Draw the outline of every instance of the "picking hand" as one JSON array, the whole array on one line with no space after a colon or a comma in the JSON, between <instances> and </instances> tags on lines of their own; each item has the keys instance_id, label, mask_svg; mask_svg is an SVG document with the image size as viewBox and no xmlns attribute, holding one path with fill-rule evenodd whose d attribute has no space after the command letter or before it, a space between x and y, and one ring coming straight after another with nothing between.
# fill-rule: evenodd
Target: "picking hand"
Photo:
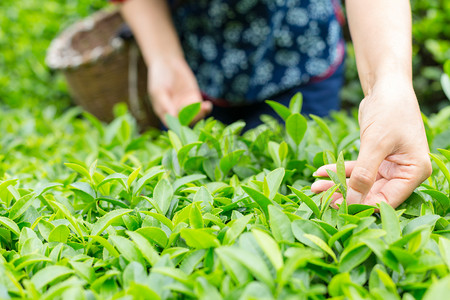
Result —
<instances>
[{"instance_id":1,"label":"picking hand","mask_svg":"<svg viewBox=\"0 0 450 300\"><path fill-rule=\"evenodd\" d=\"M429 151L421 115L413 89L394 80L386 80L385 84L378 84L364 99L360 104L359 115L361 146L357 160L345 163L348 189L346 202L351 205L356 203L374 205L383 201L394 207L398 206L408 198L417 186L431 175L431 163L428 155ZM335 183L325 180L319 180L312 185L311 190L316 193L324 191L331 187ZM317 170L317 176L327 176L326 168L336 172L336 165L324 165ZM332 204L335 207L343 201L342 195L336 193L333 197Z\"/></svg>"},{"instance_id":2,"label":"picking hand","mask_svg":"<svg viewBox=\"0 0 450 300\"><path fill-rule=\"evenodd\" d=\"M153 61L149 68L149 83L148 83L151 102L155 113L165 125L166 123L165 119L166 113L175 117L184 106L197 102L202 102L201 106L201 110L194 120L196 122L208 115L212 109L212 103L205 101L203 103L201 93L193 73L184 59L163 59L161 60Z\"/></svg>"}]
</instances>

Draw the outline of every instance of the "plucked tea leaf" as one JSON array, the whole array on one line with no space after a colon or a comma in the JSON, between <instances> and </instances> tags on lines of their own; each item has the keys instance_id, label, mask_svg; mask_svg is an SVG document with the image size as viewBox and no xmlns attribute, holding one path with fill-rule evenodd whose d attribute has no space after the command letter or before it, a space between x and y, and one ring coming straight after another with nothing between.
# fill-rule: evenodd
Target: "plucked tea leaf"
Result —
<instances>
[{"instance_id":1,"label":"plucked tea leaf","mask_svg":"<svg viewBox=\"0 0 450 300\"><path fill-rule=\"evenodd\" d=\"M182 108L178 115L181 125L186 126L188 126L194 119L200 111L201 107L201 102L197 102L186 106Z\"/></svg>"}]
</instances>

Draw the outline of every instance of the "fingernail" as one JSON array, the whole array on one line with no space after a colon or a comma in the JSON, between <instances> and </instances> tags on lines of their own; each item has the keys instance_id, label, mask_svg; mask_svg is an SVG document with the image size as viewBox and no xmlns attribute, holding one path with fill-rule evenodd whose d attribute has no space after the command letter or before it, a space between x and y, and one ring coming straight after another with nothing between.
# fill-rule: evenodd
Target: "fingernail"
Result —
<instances>
[{"instance_id":1,"label":"fingernail","mask_svg":"<svg viewBox=\"0 0 450 300\"><path fill-rule=\"evenodd\" d=\"M314 177L318 176L317 175L317 171L316 171L311 175Z\"/></svg>"},{"instance_id":2,"label":"fingernail","mask_svg":"<svg viewBox=\"0 0 450 300\"><path fill-rule=\"evenodd\" d=\"M356 191L351 188L348 188L347 195L347 199L349 202L350 203L358 203L358 204L362 202L362 194Z\"/></svg>"}]
</instances>

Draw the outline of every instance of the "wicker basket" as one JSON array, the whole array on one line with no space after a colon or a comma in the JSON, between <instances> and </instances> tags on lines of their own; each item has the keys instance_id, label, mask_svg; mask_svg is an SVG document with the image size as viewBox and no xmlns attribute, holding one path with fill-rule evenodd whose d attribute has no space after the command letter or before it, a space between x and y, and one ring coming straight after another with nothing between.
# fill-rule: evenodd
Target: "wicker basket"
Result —
<instances>
[{"instance_id":1,"label":"wicker basket","mask_svg":"<svg viewBox=\"0 0 450 300\"><path fill-rule=\"evenodd\" d=\"M158 127L160 122L153 112L147 95L147 69L135 41L125 41L117 36L117 32L125 24L118 10L97 12L90 17L72 25L53 40L48 50L46 61L50 68L62 71L68 83L69 90L76 103L101 120L107 122L113 120L113 106L120 102L126 102L131 112L142 130L150 126Z\"/></svg>"}]
</instances>

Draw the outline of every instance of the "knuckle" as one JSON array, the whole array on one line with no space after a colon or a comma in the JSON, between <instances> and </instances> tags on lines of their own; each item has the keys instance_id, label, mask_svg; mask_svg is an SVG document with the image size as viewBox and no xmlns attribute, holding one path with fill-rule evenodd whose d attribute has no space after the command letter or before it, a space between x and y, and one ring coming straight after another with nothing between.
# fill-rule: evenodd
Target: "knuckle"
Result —
<instances>
[{"instance_id":1,"label":"knuckle","mask_svg":"<svg viewBox=\"0 0 450 300\"><path fill-rule=\"evenodd\" d=\"M358 191L369 188L371 187L374 181L374 177L370 171L365 168L361 167L355 167L355 169L353 170L351 178L349 183L352 187L353 188Z\"/></svg>"},{"instance_id":2,"label":"knuckle","mask_svg":"<svg viewBox=\"0 0 450 300\"><path fill-rule=\"evenodd\" d=\"M425 157L419 161L419 166L420 166L419 170L420 174L419 174L423 179L424 180L432 175L432 166L431 161L427 158L429 157Z\"/></svg>"}]
</instances>

